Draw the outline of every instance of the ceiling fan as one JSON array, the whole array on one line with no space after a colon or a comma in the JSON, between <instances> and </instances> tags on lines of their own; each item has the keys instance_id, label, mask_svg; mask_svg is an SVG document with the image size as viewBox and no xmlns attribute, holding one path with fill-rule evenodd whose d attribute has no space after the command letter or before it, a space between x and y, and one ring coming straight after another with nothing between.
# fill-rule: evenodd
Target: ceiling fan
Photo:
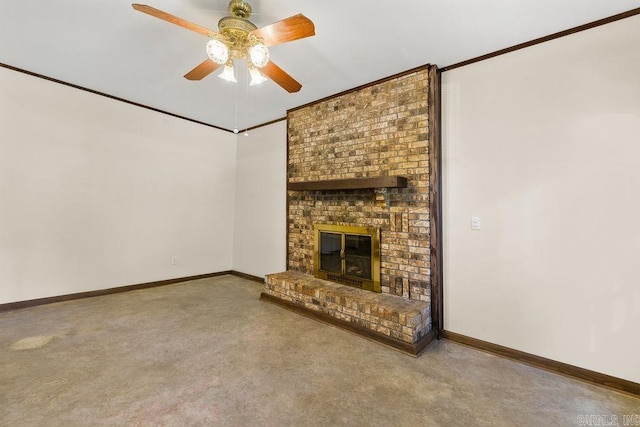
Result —
<instances>
[{"instance_id":1,"label":"ceiling fan","mask_svg":"<svg viewBox=\"0 0 640 427\"><path fill-rule=\"evenodd\" d=\"M206 46L208 58L183 76L190 80L201 80L224 64L224 70L219 76L224 79L235 82L233 67L233 59L246 59L251 77L251 85L266 80L262 73L291 94L301 89L301 84L270 60L269 47L315 35L314 23L302 14L298 14L266 26L259 28L248 20L251 13L251 6L243 0L231 0L229 4L230 16L223 17L218 23L219 33L147 5L131 4L134 9L206 36L210 38Z\"/></svg>"}]
</instances>

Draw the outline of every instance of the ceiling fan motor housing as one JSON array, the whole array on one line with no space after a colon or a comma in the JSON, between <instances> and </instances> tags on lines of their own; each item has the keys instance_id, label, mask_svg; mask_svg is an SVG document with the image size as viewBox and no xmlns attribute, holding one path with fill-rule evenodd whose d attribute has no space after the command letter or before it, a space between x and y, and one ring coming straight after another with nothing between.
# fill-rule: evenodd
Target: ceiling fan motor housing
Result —
<instances>
[{"instance_id":1,"label":"ceiling fan motor housing","mask_svg":"<svg viewBox=\"0 0 640 427\"><path fill-rule=\"evenodd\" d=\"M218 24L220 33L227 39L232 58L241 59L245 58L247 50L252 46L260 42L259 38L248 33L258 28L252 23L245 19L233 16L228 16L221 19Z\"/></svg>"},{"instance_id":2,"label":"ceiling fan motor housing","mask_svg":"<svg viewBox=\"0 0 640 427\"><path fill-rule=\"evenodd\" d=\"M240 31L248 33L258 28L254 24L249 21L245 19L232 16L226 16L219 20L218 25L220 33L225 33L231 31Z\"/></svg>"}]
</instances>

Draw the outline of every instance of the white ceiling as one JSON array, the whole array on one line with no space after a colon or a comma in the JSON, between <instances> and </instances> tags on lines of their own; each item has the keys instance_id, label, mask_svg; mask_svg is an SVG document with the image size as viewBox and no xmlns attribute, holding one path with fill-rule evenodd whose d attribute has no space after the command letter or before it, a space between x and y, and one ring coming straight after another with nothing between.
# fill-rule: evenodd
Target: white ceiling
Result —
<instances>
[{"instance_id":1,"label":"white ceiling","mask_svg":"<svg viewBox=\"0 0 640 427\"><path fill-rule=\"evenodd\" d=\"M181 77L206 58L204 36L133 10L128 0L0 0L0 62L9 65L226 129L244 129L284 117L288 109L425 64L435 64L442 67L639 7L639 0L383 0L248 0L254 9L250 20L260 27L301 12L315 23L317 35L271 48L271 59L303 85L300 92L291 95L271 81L252 87L246 85L246 67L236 66L240 83L234 85L216 77L219 71L200 81L189 81ZM228 0L135 0L217 31L217 20L227 15Z\"/></svg>"}]
</instances>

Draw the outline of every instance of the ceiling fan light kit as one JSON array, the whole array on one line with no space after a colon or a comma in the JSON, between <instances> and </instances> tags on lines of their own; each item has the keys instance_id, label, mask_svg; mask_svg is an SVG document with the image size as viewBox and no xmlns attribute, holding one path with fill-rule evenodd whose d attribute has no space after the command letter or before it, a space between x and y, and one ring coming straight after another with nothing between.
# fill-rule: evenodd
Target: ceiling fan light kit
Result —
<instances>
[{"instance_id":1,"label":"ceiling fan light kit","mask_svg":"<svg viewBox=\"0 0 640 427\"><path fill-rule=\"evenodd\" d=\"M315 35L314 23L301 14L296 15L258 29L249 19L252 10L250 5L242 0L231 0L229 4L230 16L223 17L218 23L219 33L146 5L132 4L132 7L136 10L207 36L210 40L206 43L206 52L209 59L203 62L187 73L184 77L190 80L200 80L224 64L224 68L219 77L232 82L237 82L233 71L234 60L247 60L252 86L266 81L268 77L290 93L299 91L302 85L271 61L268 47Z\"/></svg>"}]
</instances>

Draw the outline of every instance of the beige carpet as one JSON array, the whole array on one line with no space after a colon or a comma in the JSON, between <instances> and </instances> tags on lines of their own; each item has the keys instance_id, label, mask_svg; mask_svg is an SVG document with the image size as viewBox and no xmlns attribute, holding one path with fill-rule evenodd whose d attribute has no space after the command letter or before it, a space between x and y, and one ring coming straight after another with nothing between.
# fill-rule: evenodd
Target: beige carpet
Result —
<instances>
[{"instance_id":1,"label":"beige carpet","mask_svg":"<svg viewBox=\"0 0 640 427\"><path fill-rule=\"evenodd\" d=\"M577 425L580 416L617 416L622 424L623 415L640 414L640 399L597 387L445 341L434 343L418 360L362 338L258 300L261 285L231 275L162 287L0 313L0 426L172 425L373 426L461 426L526 426Z\"/></svg>"}]
</instances>

